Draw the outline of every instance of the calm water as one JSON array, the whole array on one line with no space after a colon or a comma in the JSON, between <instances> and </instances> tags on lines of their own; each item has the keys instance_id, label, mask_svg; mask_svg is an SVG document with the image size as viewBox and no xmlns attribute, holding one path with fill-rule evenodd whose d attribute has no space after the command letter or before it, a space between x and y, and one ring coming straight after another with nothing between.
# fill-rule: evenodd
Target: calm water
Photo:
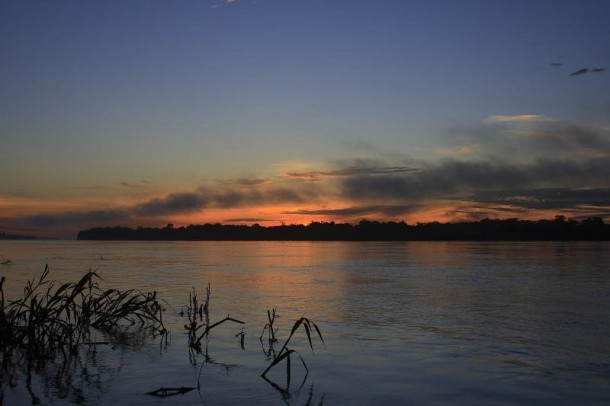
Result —
<instances>
[{"instance_id":1,"label":"calm water","mask_svg":"<svg viewBox=\"0 0 610 406\"><path fill-rule=\"evenodd\" d=\"M343 405L368 404L609 404L610 392L610 243L538 243L420 242L398 243L290 242L32 242L0 241L0 254L15 261L9 266L0 266L0 274L6 276L9 296L19 294L26 280L41 273L48 262L53 280L73 281L90 268L97 269L108 287L156 290L168 303L164 318L172 333L166 349L156 339L134 336L127 345L100 346L95 354L84 356L67 393L58 389L51 379L53 369L35 376L32 386L44 405L80 402L91 404L192 404L217 405L238 404ZM258 338L266 321L266 309L277 307L280 345L296 319L304 315L319 324L327 345L315 341L313 355L301 330L294 344L311 371L301 388L304 370L294 363L293 378L288 397L258 376L269 363ZM190 358L179 312L193 286L202 297L209 281L213 289L210 310L212 322L230 315L246 322L245 350L235 336L242 328L227 323L212 331L208 347L210 363L201 355ZM143 394L163 386L196 386L199 381L202 389L164 400ZM12 388L3 381L5 405L32 403L22 381ZM278 385L285 386L285 371L280 365L269 375Z\"/></svg>"}]
</instances>

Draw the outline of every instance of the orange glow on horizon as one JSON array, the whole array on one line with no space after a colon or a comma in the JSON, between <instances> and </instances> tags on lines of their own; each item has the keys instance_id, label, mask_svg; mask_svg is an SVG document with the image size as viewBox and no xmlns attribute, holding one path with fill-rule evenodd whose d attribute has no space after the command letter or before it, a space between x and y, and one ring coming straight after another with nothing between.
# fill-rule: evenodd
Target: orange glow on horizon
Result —
<instances>
[{"instance_id":1,"label":"orange glow on horizon","mask_svg":"<svg viewBox=\"0 0 610 406\"><path fill-rule=\"evenodd\" d=\"M257 224L264 226L295 225L308 225L313 222L328 222L358 224L363 219L374 221L404 221L411 226L420 223L438 222L443 223L481 220L485 218L498 219L517 218L521 220L553 219L557 215L578 219L584 217L597 208L580 206L567 210L527 210L514 206L493 204L486 205L479 202L459 201L434 201L422 202L415 209L406 204L404 213L388 215L382 211L385 206L379 206L379 211L375 211L376 206L365 207L361 212L349 202L343 201L326 202L323 206L319 204L308 204L301 206L266 206L227 208L205 208L197 212L151 216L137 215L137 206L147 201L120 200L101 202L97 199L65 199L1 198L0 203L0 210L5 221L0 226L0 232L17 233L21 232L41 236L74 238L79 230L100 227L163 227L170 222L176 227L198 224L252 225ZM29 217L42 216L34 222ZM108 211L109 216L105 218L104 211ZM43 216L50 216L51 220L46 220ZM117 215L113 217L113 211L117 211ZM401 206L395 204L392 208Z\"/></svg>"}]
</instances>

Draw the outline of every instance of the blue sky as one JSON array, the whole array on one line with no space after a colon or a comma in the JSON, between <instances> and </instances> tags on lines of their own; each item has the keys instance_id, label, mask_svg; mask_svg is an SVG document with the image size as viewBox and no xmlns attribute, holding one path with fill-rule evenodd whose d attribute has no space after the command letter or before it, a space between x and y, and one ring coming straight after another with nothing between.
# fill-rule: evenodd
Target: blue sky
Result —
<instances>
[{"instance_id":1,"label":"blue sky","mask_svg":"<svg viewBox=\"0 0 610 406\"><path fill-rule=\"evenodd\" d=\"M0 230L66 234L101 221L125 224L152 224L221 221L242 217L273 221L304 222L329 219L355 221L360 217L398 219L474 219L482 217L539 217L551 210L573 216L610 213L610 185L585 174L591 167L607 169L610 99L608 71L569 75L579 69L610 68L609 1L300 1L296 0L174 1L108 1L98 2L68 1L0 1L0 139L2 146L0 197ZM401 189L431 178L456 184L453 173L443 171L454 162L541 173L540 160L569 165L580 174L553 180L536 178L519 186L521 198L544 200L542 188L595 193L595 204L583 197L548 208L517 205L515 185L491 186L478 177L447 194ZM173 202L175 196L197 195L199 203L153 215L136 209L153 201ZM344 173L348 167L364 179L342 176L294 177L289 173ZM297 199L267 199L279 190L301 196ZM243 194L238 204L218 203L235 194ZM404 167L406 172L388 174L379 168ZM349 188L354 184L368 187L360 196ZM494 191L498 199L481 200L480 194ZM390 184L399 189L384 194Z\"/></svg>"}]
</instances>

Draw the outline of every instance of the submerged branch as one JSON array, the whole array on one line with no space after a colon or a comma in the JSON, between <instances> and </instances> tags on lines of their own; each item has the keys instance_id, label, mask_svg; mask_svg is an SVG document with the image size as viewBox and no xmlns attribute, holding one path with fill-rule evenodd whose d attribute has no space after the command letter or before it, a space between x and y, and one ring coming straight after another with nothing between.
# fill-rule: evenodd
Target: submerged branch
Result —
<instances>
[{"instance_id":1,"label":"submerged branch","mask_svg":"<svg viewBox=\"0 0 610 406\"><path fill-rule=\"evenodd\" d=\"M228 315L227 316L227 317L211 325L207 326L202 334L197 338L196 343L199 344L202 339L209 334L209 331L215 327L216 327L221 324L228 321L234 322L240 324L245 324L245 322L232 318Z\"/></svg>"},{"instance_id":2,"label":"submerged branch","mask_svg":"<svg viewBox=\"0 0 610 406\"><path fill-rule=\"evenodd\" d=\"M145 393L148 395L154 396L162 398L187 393L197 388L194 387L186 387L182 386L180 387L163 387L150 392Z\"/></svg>"}]
</instances>

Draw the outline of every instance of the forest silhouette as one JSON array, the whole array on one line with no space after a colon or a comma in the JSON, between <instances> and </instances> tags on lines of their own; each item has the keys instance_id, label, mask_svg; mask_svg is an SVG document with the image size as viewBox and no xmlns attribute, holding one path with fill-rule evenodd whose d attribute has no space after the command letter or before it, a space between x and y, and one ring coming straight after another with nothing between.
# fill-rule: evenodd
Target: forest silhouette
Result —
<instances>
[{"instance_id":1,"label":"forest silhouette","mask_svg":"<svg viewBox=\"0 0 610 406\"><path fill-rule=\"evenodd\" d=\"M278 226L209 224L174 227L172 223L160 228L139 227L131 228L118 226L114 227L100 227L80 231L77 236L78 240L211 240L262 241L373 241L445 241L473 241L584 240L610 240L610 225L605 223L600 217L594 217L579 221L568 219L563 216L556 216L554 220L520 220L515 218L502 220L494 219L487 219L471 222L442 223L434 222L409 225L405 222L384 222L363 220L356 224L328 222L312 222L307 225L282 225Z\"/></svg>"}]
</instances>

